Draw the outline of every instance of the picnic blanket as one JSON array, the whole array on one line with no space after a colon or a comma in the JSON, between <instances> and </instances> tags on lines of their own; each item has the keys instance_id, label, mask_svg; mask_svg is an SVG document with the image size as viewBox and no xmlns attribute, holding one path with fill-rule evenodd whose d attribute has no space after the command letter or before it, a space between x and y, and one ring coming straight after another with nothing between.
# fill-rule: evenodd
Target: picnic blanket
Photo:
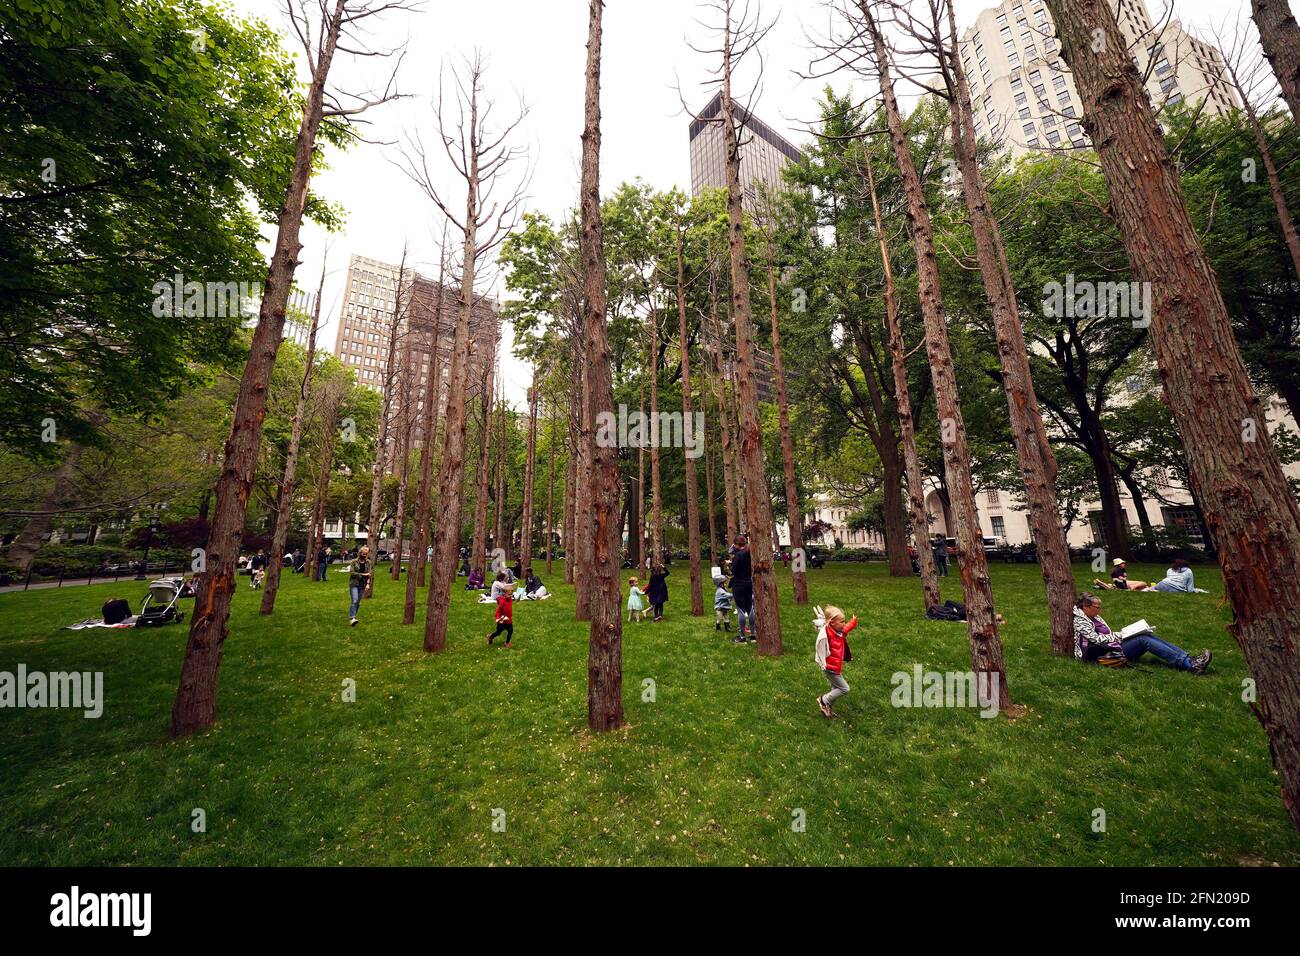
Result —
<instances>
[{"instance_id":1,"label":"picnic blanket","mask_svg":"<svg viewBox=\"0 0 1300 956\"><path fill-rule=\"evenodd\" d=\"M65 629L74 630L79 630L93 628L100 628L121 629L134 627L138 616L132 615L120 623L114 624L110 624L100 619L91 619L71 624L65 627Z\"/></svg>"}]
</instances>

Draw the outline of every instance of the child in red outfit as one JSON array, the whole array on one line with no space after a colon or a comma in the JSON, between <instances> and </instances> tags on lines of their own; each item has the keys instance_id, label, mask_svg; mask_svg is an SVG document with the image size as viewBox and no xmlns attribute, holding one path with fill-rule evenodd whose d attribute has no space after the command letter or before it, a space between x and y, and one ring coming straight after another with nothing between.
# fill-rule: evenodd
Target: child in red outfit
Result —
<instances>
[{"instance_id":1,"label":"child in red outfit","mask_svg":"<svg viewBox=\"0 0 1300 956\"><path fill-rule=\"evenodd\" d=\"M832 707L835 700L849 692L850 688L841 674L847 648L846 637L858 624L856 616L846 623L843 611L833 606L826 606L824 610L826 643L824 660L819 649L818 660L829 683L831 688L826 694L818 697L817 702L822 714L828 718L834 716Z\"/></svg>"},{"instance_id":2,"label":"child in red outfit","mask_svg":"<svg viewBox=\"0 0 1300 956\"><path fill-rule=\"evenodd\" d=\"M506 584L497 602L495 616L496 630L487 636L487 644L491 645L495 637L504 633L506 637L505 647L510 648L512 644L513 628L512 617L513 591L515 587L511 584Z\"/></svg>"}]
</instances>

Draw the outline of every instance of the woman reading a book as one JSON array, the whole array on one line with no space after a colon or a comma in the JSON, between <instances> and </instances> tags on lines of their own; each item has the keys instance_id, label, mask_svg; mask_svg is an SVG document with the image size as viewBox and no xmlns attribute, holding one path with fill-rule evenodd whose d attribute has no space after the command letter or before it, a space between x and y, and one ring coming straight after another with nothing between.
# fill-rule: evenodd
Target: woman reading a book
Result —
<instances>
[{"instance_id":1,"label":"woman reading a book","mask_svg":"<svg viewBox=\"0 0 1300 956\"><path fill-rule=\"evenodd\" d=\"M1208 649L1194 658L1184 650L1156 636L1144 620L1117 632L1112 630L1100 616L1101 599L1091 593L1082 593L1078 599L1074 613L1074 634L1075 656L1081 660L1111 666L1117 666L1135 661L1148 652L1173 667L1199 674L1205 674L1213 655Z\"/></svg>"}]
</instances>

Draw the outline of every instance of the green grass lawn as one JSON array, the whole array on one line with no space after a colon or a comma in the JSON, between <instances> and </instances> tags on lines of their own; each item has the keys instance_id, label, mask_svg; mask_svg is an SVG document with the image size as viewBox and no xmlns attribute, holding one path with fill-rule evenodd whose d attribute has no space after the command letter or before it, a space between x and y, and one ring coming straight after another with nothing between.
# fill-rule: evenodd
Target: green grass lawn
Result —
<instances>
[{"instance_id":1,"label":"green grass lawn","mask_svg":"<svg viewBox=\"0 0 1300 956\"><path fill-rule=\"evenodd\" d=\"M711 619L689 618L685 564L676 564L667 621L625 626L624 689L628 727L595 737L585 729L586 627L572 620L573 595L557 571L546 579L557 595L546 603L517 603L515 648L485 647L493 610L457 589L447 653L426 657L420 627L401 627L402 589L383 576L356 629L346 627L346 576L334 572L323 585L288 575L273 618L257 615L258 598L241 580L222 666L218 724L212 732L176 744L168 740L169 715L189 624L146 630L61 630L120 593L138 607L141 586L132 582L0 595L0 669L104 671L106 704L97 721L68 710L0 710L0 864L886 864L1297 864L1300 844L1283 811L1264 735L1242 698L1244 663L1216 607L1223 585L1214 569L1196 568L1205 596L1105 593L1107 619L1117 626L1145 616L1167 639L1216 652L1211 676L1199 678L1153 663L1111 671L1054 657L1048 649L1042 582L1035 565L993 568L1012 695L1029 713L1016 720L981 718L975 710L893 708L891 674L914 667L955 671L969 668L965 625L923 620L917 581L888 578L882 565L835 565L809 573L812 601L837 604L861 617L846 675L853 689L828 722L813 703L826 684L812 661L811 612L791 604L788 575L781 574L786 655L770 660L715 633ZM191 832L193 809L206 811L207 832ZM356 681L356 703L340 700L346 678ZM1094 808L1105 809L1106 832L1093 832ZM1134 578L1159 578L1154 567L1133 567ZM954 576L945 581L945 597L961 598ZM505 831L492 829L496 809L505 811ZM807 817L803 832L791 828L798 809ZM654 681L654 701L643 700L644 681ZM1079 565L1080 585L1094 576Z\"/></svg>"}]
</instances>

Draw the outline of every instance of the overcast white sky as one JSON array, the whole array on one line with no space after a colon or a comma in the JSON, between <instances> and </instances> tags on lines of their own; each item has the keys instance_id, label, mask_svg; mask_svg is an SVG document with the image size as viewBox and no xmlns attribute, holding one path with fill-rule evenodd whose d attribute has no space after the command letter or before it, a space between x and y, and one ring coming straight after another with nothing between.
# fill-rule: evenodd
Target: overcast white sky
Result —
<instances>
[{"instance_id":1,"label":"overcast white sky","mask_svg":"<svg viewBox=\"0 0 1300 956\"><path fill-rule=\"evenodd\" d=\"M431 143L431 99L440 66L478 48L490 57L485 83L503 117L511 114L520 95L530 109L518 135L529 148L533 174L527 206L559 218L576 203L588 5L586 0L424 0L422 12L371 19L371 48L388 48L410 38L399 86L414 98L371 110L368 136L377 141L401 141L407 131L420 130ZM676 88L697 109L709 95L703 85L715 60L693 53L687 41L711 47L712 33L698 21L711 11L696 0L607 0L604 17L602 190L639 176L658 189L677 185L689 193L688 124ZM350 253L396 263L406 239L419 269L436 275L436 242L442 223L435 207L393 164L397 147L362 144L345 153L328 153L329 170L317 178L314 188L346 209L346 229L332 235L308 225L297 284L314 290L327 242L330 273L326 281L324 342L333 349L339 300ZM827 12L820 0L764 0L763 14L778 19L765 44L765 83L754 112L797 144L808 138L800 132L816 115L816 103L827 80L801 80L812 56L806 35L823 33ZM1245 0L1173 0L1175 16L1195 31L1218 25L1248 6ZM385 79L385 61L344 57L331 73L334 87L356 92ZM280 0L232 0L238 14L264 19L286 34L285 47L296 50ZM506 397L522 403L528 375L522 364L505 359ZM964 29L990 1L956 0L959 29ZM463 206L465 192L445 166L449 202ZM1157 24L1168 0L1147 0L1148 12ZM832 80L838 90L849 85L847 76ZM507 329L502 348L508 353L510 343Z\"/></svg>"}]
</instances>

